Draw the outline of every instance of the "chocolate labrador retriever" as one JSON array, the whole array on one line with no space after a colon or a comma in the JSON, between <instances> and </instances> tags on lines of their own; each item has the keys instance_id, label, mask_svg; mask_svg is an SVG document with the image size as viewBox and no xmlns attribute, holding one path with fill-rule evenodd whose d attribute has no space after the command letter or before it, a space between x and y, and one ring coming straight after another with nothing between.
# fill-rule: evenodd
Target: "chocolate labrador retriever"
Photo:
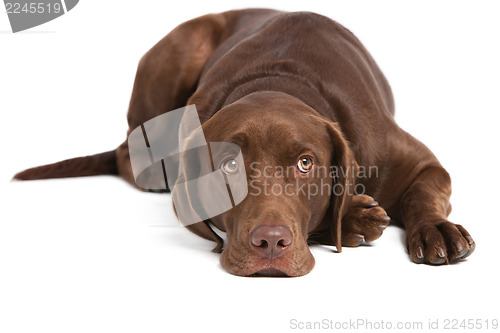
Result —
<instances>
[{"instance_id":1,"label":"chocolate labrador retriever","mask_svg":"<svg viewBox=\"0 0 500 333\"><path fill-rule=\"evenodd\" d=\"M464 228L449 221L451 185L449 175L430 151L421 143L398 127L394 119L394 103L390 87L369 53L352 33L331 19L309 12L290 13L263 9L250 9L203 16L181 24L151 49L139 62L128 114L129 132L156 116L186 105L196 105L207 141L236 143L241 148L248 180L248 195L238 206L213 218L187 226L197 235L217 243L215 251L222 251L224 241L213 231L212 225L227 233L228 242L221 255L221 265L235 275L298 276L306 274L314 267L314 260L307 243L335 245L339 253L342 246L354 247L378 238L391 219L398 221L406 228L406 242L410 257L415 263L446 264L465 258L474 251L475 242ZM16 175L21 180L106 174L118 174L134 185L128 145L127 140L114 151L64 161L50 165L29 169ZM221 166L233 173L239 166L230 160Z\"/></svg>"}]
</instances>

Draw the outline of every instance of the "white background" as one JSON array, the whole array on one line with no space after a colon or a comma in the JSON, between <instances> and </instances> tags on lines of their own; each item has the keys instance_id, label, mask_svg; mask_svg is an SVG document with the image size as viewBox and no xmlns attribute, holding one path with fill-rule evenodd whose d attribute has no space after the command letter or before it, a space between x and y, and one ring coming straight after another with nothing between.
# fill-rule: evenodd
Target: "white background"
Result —
<instances>
[{"instance_id":1,"label":"white background","mask_svg":"<svg viewBox=\"0 0 500 333\"><path fill-rule=\"evenodd\" d=\"M425 329L429 319L483 319L500 319L498 282L499 182L498 176L500 45L499 6L493 1L323 1L243 1L239 2L189 1L95 1L81 1L69 14L23 33L11 34L6 13L0 13L0 88L1 144L0 183L0 332L184 332L197 330L224 332L291 332L290 320L307 321L365 319L375 322L422 321ZM411 264L405 252L403 230L391 226L374 245L332 253L331 248L313 247L317 267L307 276L287 279L243 278L230 275L219 266L219 255L209 252L214 244L199 238L177 225L168 196L139 192L120 179L110 176L29 182L10 182L12 175L24 168L113 149L126 138L126 114L137 63L142 55L177 24L202 14L238 8L270 6L285 10L311 10L330 17L348 27L363 42L387 76L396 98L396 118L401 126L429 146L451 174L454 187L452 221L465 225L477 243L476 253L458 265L435 267Z\"/></svg>"}]
</instances>

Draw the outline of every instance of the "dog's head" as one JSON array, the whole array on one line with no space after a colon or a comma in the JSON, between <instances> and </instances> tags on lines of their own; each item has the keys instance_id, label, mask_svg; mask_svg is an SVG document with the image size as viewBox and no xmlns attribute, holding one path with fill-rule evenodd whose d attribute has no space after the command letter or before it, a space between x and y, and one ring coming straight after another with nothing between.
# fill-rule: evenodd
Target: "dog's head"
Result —
<instances>
[{"instance_id":1,"label":"dog's head","mask_svg":"<svg viewBox=\"0 0 500 333\"><path fill-rule=\"evenodd\" d=\"M308 247L308 240L317 239L323 243L335 245L340 252L341 219L349 200L350 187L354 186L353 171L355 164L352 153L337 124L322 117L314 110L299 100L283 93L271 92L257 92L223 108L202 126L208 142L233 142L241 148L248 185L248 195L242 202L232 209L207 221L187 226L190 230L205 238L219 242L217 249L222 249L222 240L210 227L210 223L227 234L227 242L220 259L222 266L232 274L244 276L256 275L273 276L301 276L311 271L314 265L314 259ZM213 166L220 169L229 177L233 177L241 167L232 156Z\"/></svg>"}]
</instances>

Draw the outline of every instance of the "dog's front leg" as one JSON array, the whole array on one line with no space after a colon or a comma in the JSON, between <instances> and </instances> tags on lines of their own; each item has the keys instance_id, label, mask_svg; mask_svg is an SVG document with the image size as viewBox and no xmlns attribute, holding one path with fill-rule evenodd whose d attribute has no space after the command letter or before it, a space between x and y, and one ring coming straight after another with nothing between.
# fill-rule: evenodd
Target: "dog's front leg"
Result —
<instances>
[{"instance_id":1,"label":"dog's front leg","mask_svg":"<svg viewBox=\"0 0 500 333\"><path fill-rule=\"evenodd\" d=\"M441 264L450 263L470 255L475 250L475 243L467 231L460 225L454 224L446 219L451 211L449 200L451 193L451 181L447 172L441 166L432 166L422 170L401 197L398 211L407 233L406 242L411 259L416 263Z\"/></svg>"}]
</instances>

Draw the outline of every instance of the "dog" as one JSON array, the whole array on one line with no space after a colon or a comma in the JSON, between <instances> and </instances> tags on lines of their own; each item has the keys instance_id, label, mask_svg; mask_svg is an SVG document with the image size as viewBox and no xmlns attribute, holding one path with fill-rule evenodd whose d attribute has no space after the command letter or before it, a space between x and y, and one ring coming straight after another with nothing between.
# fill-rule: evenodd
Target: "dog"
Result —
<instances>
[{"instance_id":1,"label":"dog","mask_svg":"<svg viewBox=\"0 0 500 333\"><path fill-rule=\"evenodd\" d=\"M207 142L231 142L241 147L249 190L247 197L232 209L211 218L186 226L189 230L206 239L216 242L215 252L221 252L220 263L229 273L242 276L301 276L310 272L315 264L308 246L312 243L334 245L340 253L343 246L353 247L378 239L391 220L405 227L407 249L412 262L437 265L455 262L467 257L475 250L475 242L465 228L449 221L451 185L450 176L429 149L398 126L394 119L394 102L389 84L366 49L351 32L333 20L311 12L284 12L267 9L247 9L207 15L186 22L177 27L145 54L139 63L128 112L129 134L145 122L169 111L195 104ZM136 186L130 159L130 152L127 139L117 150L25 170L13 178L21 180L113 174L117 174ZM237 169L234 158L217 167ZM226 246L213 227L227 233ZM268 189L302 189L275 194ZM313 195L303 189L317 189Z\"/></svg>"}]
</instances>

